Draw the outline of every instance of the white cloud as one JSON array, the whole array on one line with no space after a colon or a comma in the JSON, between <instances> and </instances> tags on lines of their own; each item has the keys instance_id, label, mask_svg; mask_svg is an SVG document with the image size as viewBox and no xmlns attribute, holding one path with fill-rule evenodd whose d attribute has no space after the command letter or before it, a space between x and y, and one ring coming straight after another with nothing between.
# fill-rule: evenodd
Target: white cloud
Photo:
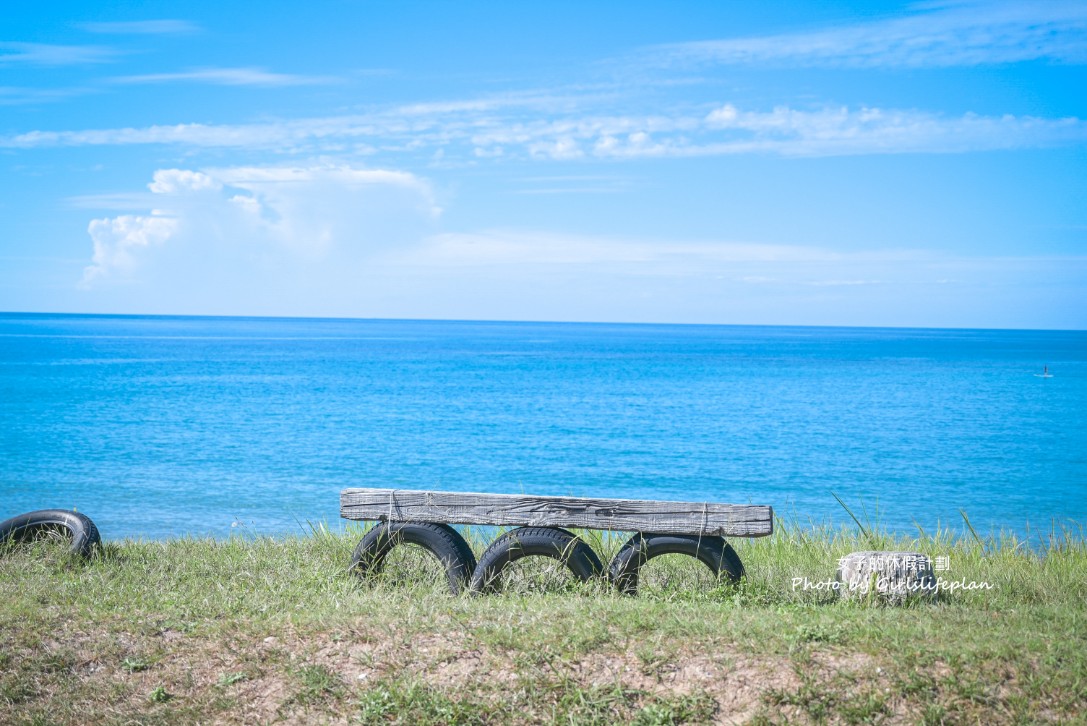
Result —
<instances>
[{"instance_id":1,"label":"white cloud","mask_svg":"<svg viewBox=\"0 0 1087 726\"><path fill-rule=\"evenodd\" d=\"M136 266L140 251L160 245L176 233L178 226L178 219L150 216L122 215L118 217L92 220L87 228L93 242L93 255L91 265L84 270L82 285L87 288L98 279L112 272L130 273Z\"/></svg>"},{"instance_id":2,"label":"white cloud","mask_svg":"<svg viewBox=\"0 0 1087 726\"><path fill-rule=\"evenodd\" d=\"M362 169L339 165L328 166L290 167L236 167L214 170L216 177L231 185L247 188L255 188L261 184L294 183L308 183L326 180L347 186L372 185L385 185L413 190L426 198L430 196L429 185L411 173L393 170L371 169Z\"/></svg>"},{"instance_id":3,"label":"white cloud","mask_svg":"<svg viewBox=\"0 0 1087 726\"><path fill-rule=\"evenodd\" d=\"M1087 63L1087 4L1076 2L1043 2L947 3L919 5L906 17L852 24L815 31L663 45L648 52L652 63L667 65L697 63L865 67L954 67L1045 60L1067 63Z\"/></svg>"},{"instance_id":4,"label":"white cloud","mask_svg":"<svg viewBox=\"0 0 1087 726\"><path fill-rule=\"evenodd\" d=\"M327 165L291 167L235 167L202 170L166 169L157 171L148 187L151 195L126 197L135 201L146 199L153 208L149 214L128 214L92 221L88 230L94 245L93 259L84 272L83 287L101 287L122 279L176 290L194 286L253 285L255 281L290 290L307 274L315 280L338 278L364 267L374 254L422 238L439 212L428 183L408 173Z\"/></svg>"},{"instance_id":5,"label":"white cloud","mask_svg":"<svg viewBox=\"0 0 1087 726\"><path fill-rule=\"evenodd\" d=\"M581 158L584 154L579 147L578 142L568 136L564 136L553 141L533 142L528 145L528 152L535 157L547 157L552 159L565 160Z\"/></svg>"},{"instance_id":6,"label":"white cloud","mask_svg":"<svg viewBox=\"0 0 1087 726\"><path fill-rule=\"evenodd\" d=\"M572 160L584 157L611 158L679 157L760 153L788 155L841 155L928 152L945 153L1083 145L1087 140L1087 122L1081 119L1020 116L943 115L917 110L835 107L800 109L782 105L769 110L746 110L727 102L714 108L698 107L675 110L672 115L572 115L544 120L525 120L515 111L474 114L459 108L448 113L438 109L427 115L415 107L409 114L395 108L383 113L240 125L191 124L77 131L36 131L0 138L0 147L15 148L112 145L168 145L186 147L261 149L282 154L344 153L345 148L357 148L359 153L430 159L440 149L446 159L481 160L495 155L552 160Z\"/></svg>"},{"instance_id":7,"label":"white cloud","mask_svg":"<svg viewBox=\"0 0 1087 726\"><path fill-rule=\"evenodd\" d=\"M717 154L765 152L787 155L836 155L923 152L963 152L1083 144L1087 139L1087 123L1077 118L1045 119L1035 117L1006 115L998 117L969 114L952 118L918 111L871 108L850 109L846 107L802 110L781 106L767 112L745 112L728 103L707 114L706 127L721 132L719 137L689 149L694 154Z\"/></svg>"},{"instance_id":8,"label":"white cloud","mask_svg":"<svg viewBox=\"0 0 1087 726\"><path fill-rule=\"evenodd\" d=\"M309 76L271 72L261 68L199 68L181 72L146 74L117 77L110 80L114 83L123 84L152 84L178 82L197 82L229 86L280 87L307 85L320 85L338 82L335 78L327 76Z\"/></svg>"},{"instance_id":9,"label":"white cloud","mask_svg":"<svg viewBox=\"0 0 1087 726\"><path fill-rule=\"evenodd\" d=\"M0 86L0 105L30 105L65 101L78 96L84 96L94 91L88 88L37 88Z\"/></svg>"},{"instance_id":10,"label":"white cloud","mask_svg":"<svg viewBox=\"0 0 1087 726\"><path fill-rule=\"evenodd\" d=\"M580 157L583 146L597 158L692 157L759 153L815 156L925 152L947 153L1071 145L1087 143L1087 123L1077 118L1051 119L1008 115L997 117L968 114L954 118L913 110L835 107L806 110L780 106L768 111L743 111L731 104L725 104L700 117L692 114L669 117L591 117L570 121L529 123L475 133L472 143L519 145L535 158L567 159Z\"/></svg>"},{"instance_id":11,"label":"white cloud","mask_svg":"<svg viewBox=\"0 0 1087 726\"><path fill-rule=\"evenodd\" d=\"M100 34L125 34L148 35L171 34L185 34L197 32L201 30L200 26L189 21L174 19L160 19L156 20L99 22L90 22L78 23L77 27L88 32Z\"/></svg>"},{"instance_id":12,"label":"white cloud","mask_svg":"<svg viewBox=\"0 0 1087 726\"><path fill-rule=\"evenodd\" d=\"M107 62L113 60L117 54L116 50L100 46L74 45L62 45L20 42L0 42L0 65L21 64L44 66L56 66L79 65Z\"/></svg>"},{"instance_id":13,"label":"white cloud","mask_svg":"<svg viewBox=\"0 0 1087 726\"><path fill-rule=\"evenodd\" d=\"M298 123L284 122L267 124L233 125L181 124L166 126L156 125L140 128L124 128L75 131L33 131L0 140L0 146L19 148L73 146L177 145L189 147L264 148L319 137L317 128L300 127Z\"/></svg>"},{"instance_id":14,"label":"white cloud","mask_svg":"<svg viewBox=\"0 0 1087 726\"><path fill-rule=\"evenodd\" d=\"M147 186L153 194L171 194L186 191L199 191L207 189L221 189L221 182L206 174L196 171L175 169L157 170L153 175L153 181Z\"/></svg>"}]
</instances>

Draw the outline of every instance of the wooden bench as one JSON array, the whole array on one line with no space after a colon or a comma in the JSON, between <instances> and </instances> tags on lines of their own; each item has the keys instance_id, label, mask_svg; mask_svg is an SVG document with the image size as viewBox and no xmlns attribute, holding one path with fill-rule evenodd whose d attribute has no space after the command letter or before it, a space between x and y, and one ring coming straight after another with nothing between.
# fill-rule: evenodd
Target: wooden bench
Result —
<instances>
[{"instance_id":1,"label":"wooden bench","mask_svg":"<svg viewBox=\"0 0 1087 726\"><path fill-rule=\"evenodd\" d=\"M471 493L395 489L352 488L341 491L341 515L344 519L377 521L355 549L350 567L364 578L380 571L391 548L403 543L419 545L434 554L444 566L451 592L490 592L500 587L502 569L521 557L537 555L558 559L580 580L606 575L621 591L632 594L637 591L639 570L647 561L659 555L678 553L690 555L702 561L716 575L736 581L744 575L742 563L724 537L762 537L773 532L773 512L771 506L730 504ZM635 533L605 568L592 548L566 527ZM451 524L497 525L518 527L500 536L477 560L465 540Z\"/></svg>"}]
</instances>

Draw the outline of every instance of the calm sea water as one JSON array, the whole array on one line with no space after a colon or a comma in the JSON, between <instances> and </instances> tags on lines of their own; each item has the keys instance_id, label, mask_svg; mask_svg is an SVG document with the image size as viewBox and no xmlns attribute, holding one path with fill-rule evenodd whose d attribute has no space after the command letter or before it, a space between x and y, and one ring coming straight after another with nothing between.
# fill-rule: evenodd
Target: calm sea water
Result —
<instances>
[{"instance_id":1,"label":"calm sea water","mask_svg":"<svg viewBox=\"0 0 1087 726\"><path fill-rule=\"evenodd\" d=\"M759 503L806 521L848 522L831 492L891 529L909 533L941 523L962 530L961 507L980 530L1048 531L1054 520L1087 522L1087 332L1058 332L91 316L0 314L0 518L39 508L77 508L93 517L107 538L300 532L311 521L338 525L338 493L342 487L365 486ZM1044 364L1055 377L1038 378Z\"/></svg>"}]
</instances>

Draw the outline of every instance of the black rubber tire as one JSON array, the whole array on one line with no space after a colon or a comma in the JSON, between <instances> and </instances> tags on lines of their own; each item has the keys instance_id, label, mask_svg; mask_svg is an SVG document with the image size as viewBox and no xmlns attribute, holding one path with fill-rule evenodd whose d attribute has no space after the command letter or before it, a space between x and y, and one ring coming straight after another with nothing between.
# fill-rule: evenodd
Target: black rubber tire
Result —
<instances>
[{"instance_id":1,"label":"black rubber tire","mask_svg":"<svg viewBox=\"0 0 1087 726\"><path fill-rule=\"evenodd\" d=\"M560 561L580 580L584 582L600 575L603 571L603 565L594 550L574 534L564 529L548 527L522 527L505 533L492 543L480 558L471 579L471 591L478 593L489 593L498 590L502 571L511 563L526 556L546 556Z\"/></svg>"},{"instance_id":2,"label":"black rubber tire","mask_svg":"<svg viewBox=\"0 0 1087 726\"><path fill-rule=\"evenodd\" d=\"M424 522L382 522L370 529L356 547L351 560L351 569L364 579L377 575L382 571L386 557L395 546L406 543L421 546L439 559L445 569L450 592L455 595L460 594L468 584L476 565L475 557L469 545L457 531L447 524Z\"/></svg>"},{"instance_id":3,"label":"black rubber tire","mask_svg":"<svg viewBox=\"0 0 1087 726\"><path fill-rule=\"evenodd\" d=\"M57 509L35 511L15 516L0 523L0 542L11 540L26 542L45 532L65 530L70 536L72 541L70 549L72 553L84 558L92 557L101 542L100 533L91 519L82 513Z\"/></svg>"},{"instance_id":4,"label":"black rubber tire","mask_svg":"<svg viewBox=\"0 0 1087 726\"><path fill-rule=\"evenodd\" d=\"M675 534L637 533L623 546L610 563L608 577L622 593L632 595L637 593L640 568L652 558L666 554L685 554L694 557L705 564L716 577L724 577L733 582L739 581L745 575L743 566L737 554L723 537Z\"/></svg>"}]
</instances>

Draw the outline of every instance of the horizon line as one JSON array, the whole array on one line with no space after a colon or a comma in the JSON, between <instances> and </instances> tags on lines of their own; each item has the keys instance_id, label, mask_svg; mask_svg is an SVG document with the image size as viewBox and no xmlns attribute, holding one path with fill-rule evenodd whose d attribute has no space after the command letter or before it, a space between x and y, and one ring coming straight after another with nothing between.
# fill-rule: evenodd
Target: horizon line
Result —
<instances>
[{"instance_id":1,"label":"horizon line","mask_svg":"<svg viewBox=\"0 0 1087 726\"><path fill-rule=\"evenodd\" d=\"M904 330L1043 332L1085 333L1087 328L1042 328L926 326L922 325L863 325L829 324L751 323L720 323L584 320L531 320L476 318L359 317L350 316L229 314L139 313L68 312L48 311L14 311L0 310L0 316L50 316L114 318L225 319L364 322L418 322L508 324L567 325L655 326L781 328Z\"/></svg>"}]
</instances>

